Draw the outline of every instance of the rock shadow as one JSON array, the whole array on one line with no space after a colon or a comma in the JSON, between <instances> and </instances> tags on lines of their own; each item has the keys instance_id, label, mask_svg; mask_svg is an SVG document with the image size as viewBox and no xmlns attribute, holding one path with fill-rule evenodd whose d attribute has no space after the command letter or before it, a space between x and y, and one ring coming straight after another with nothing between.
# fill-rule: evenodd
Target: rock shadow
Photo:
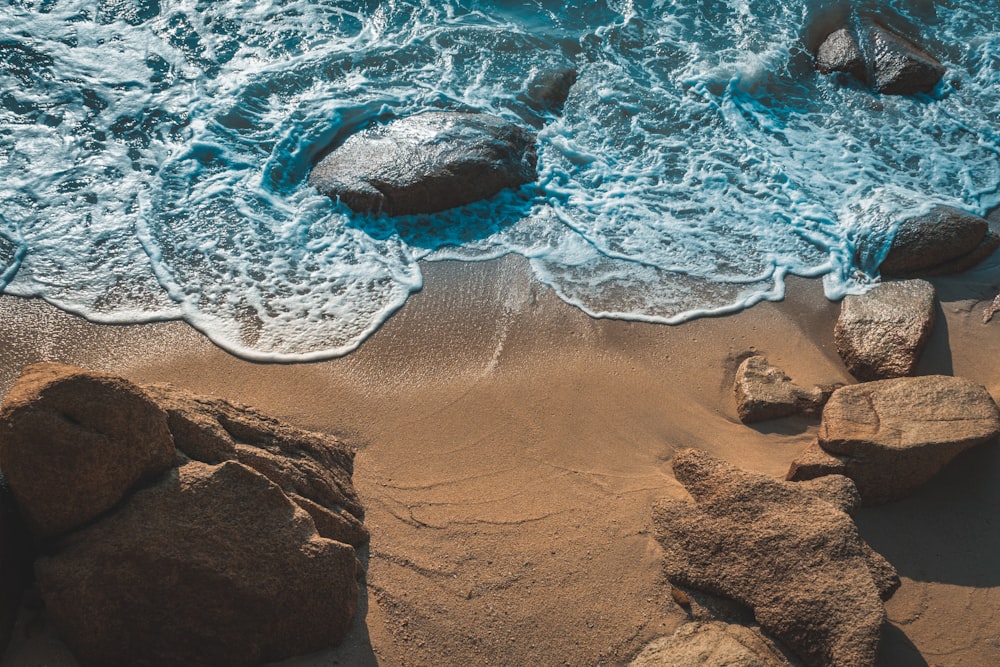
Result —
<instances>
[{"instance_id":1,"label":"rock shadow","mask_svg":"<svg viewBox=\"0 0 1000 667\"><path fill-rule=\"evenodd\" d=\"M942 583L968 587L985 588L1000 586L1000 531L996 530L995 517L1000 514L1000 486L995 482L1000 476L1000 441L995 439L959 455L933 479L908 498L887 505L862 509L856 513L855 520L863 538L895 567L900 575L918 581Z\"/></svg>"},{"instance_id":2,"label":"rock shadow","mask_svg":"<svg viewBox=\"0 0 1000 667\"><path fill-rule=\"evenodd\" d=\"M924 659L917 648L899 627L887 622L883 627L878 655L875 663L876 667L897 667L904 665L911 667L928 667L929 663Z\"/></svg>"},{"instance_id":3,"label":"rock shadow","mask_svg":"<svg viewBox=\"0 0 1000 667\"><path fill-rule=\"evenodd\" d=\"M948 324L941 301L938 299L935 308L935 319L933 329L915 370L915 375L953 375L954 371Z\"/></svg>"}]
</instances>

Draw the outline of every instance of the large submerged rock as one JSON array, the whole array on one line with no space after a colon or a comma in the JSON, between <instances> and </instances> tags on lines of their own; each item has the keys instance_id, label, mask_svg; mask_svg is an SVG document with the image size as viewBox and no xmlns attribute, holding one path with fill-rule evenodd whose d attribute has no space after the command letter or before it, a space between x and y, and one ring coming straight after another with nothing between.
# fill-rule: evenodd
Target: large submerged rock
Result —
<instances>
[{"instance_id":1,"label":"large submerged rock","mask_svg":"<svg viewBox=\"0 0 1000 667\"><path fill-rule=\"evenodd\" d=\"M840 314L833 334L838 352L850 372L860 380L875 380L912 375L933 328L937 300L934 286L923 280L881 283L863 295L849 295L843 299Z\"/></svg>"},{"instance_id":2,"label":"large submerged rock","mask_svg":"<svg viewBox=\"0 0 1000 667\"><path fill-rule=\"evenodd\" d=\"M907 277L921 275L940 275L960 272L972 267L990 255L1000 244L1000 237L990 231L988 220L953 207L939 205L932 208L927 214L907 219L900 223L888 253L879 267L880 274L887 277Z\"/></svg>"},{"instance_id":3,"label":"large submerged rock","mask_svg":"<svg viewBox=\"0 0 1000 667\"><path fill-rule=\"evenodd\" d=\"M393 215L431 213L467 204L492 196L506 188L516 188L537 178L535 139L533 134L500 118L480 113L450 112L426 112L371 127L349 138L320 161L309 176L309 183L331 198L338 198L355 211Z\"/></svg>"},{"instance_id":4,"label":"large submerged rock","mask_svg":"<svg viewBox=\"0 0 1000 667\"><path fill-rule=\"evenodd\" d=\"M865 505L876 505L900 499L928 481L945 465L964 450L1000 436L1000 411L985 388L961 378L945 376L925 376L870 382L841 388L834 393L824 409L817 444L806 450L792 465L787 479L797 480L814 479L829 474L845 475L854 480Z\"/></svg>"},{"instance_id":5,"label":"large submerged rock","mask_svg":"<svg viewBox=\"0 0 1000 667\"><path fill-rule=\"evenodd\" d=\"M360 567L353 546L367 542L362 507L352 486L353 452L331 436L303 431L245 407L161 385L141 388L123 379L57 364L40 364L27 368L0 412L3 428L0 441L11 490L41 541L44 554L35 563L38 590L61 636L82 664L103 666L253 665L314 651L340 642L355 615ZM54 523L53 497L88 508Z\"/></svg>"},{"instance_id":6,"label":"large submerged rock","mask_svg":"<svg viewBox=\"0 0 1000 667\"><path fill-rule=\"evenodd\" d=\"M912 41L873 19L866 19L834 30L818 47L815 56L816 69L822 73L843 72L851 74L868 85L876 92L884 94L906 95L931 92L945 73L945 68L936 58Z\"/></svg>"},{"instance_id":7,"label":"large submerged rock","mask_svg":"<svg viewBox=\"0 0 1000 667\"><path fill-rule=\"evenodd\" d=\"M0 466L29 525L40 536L53 536L82 525L115 506L138 483L155 478L172 466L175 452L165 413L138 387L122 378L53 363L27 365L0 410Z\"/></svg>"},{"instance_id":8,"label":"large submerged rock","mask_svg":"<svg viewBox=\"0 0 1000 667\"><path fill-rule=\"evenodd\" d=\"M672 464L676 476L693 497L694 502L663 500L653 509L658 538L665 551L665 572L673 583L729 598L751 608L758 623L797 654L807 665L849 667L873 666L885 616L884 602L900 584L893 567L863 541L848 513L860 502L854 484L844 476L829 476L807 483L790 483L738 469L699 450L684 450L676 454Z\"/></svg>"}]
</instances>

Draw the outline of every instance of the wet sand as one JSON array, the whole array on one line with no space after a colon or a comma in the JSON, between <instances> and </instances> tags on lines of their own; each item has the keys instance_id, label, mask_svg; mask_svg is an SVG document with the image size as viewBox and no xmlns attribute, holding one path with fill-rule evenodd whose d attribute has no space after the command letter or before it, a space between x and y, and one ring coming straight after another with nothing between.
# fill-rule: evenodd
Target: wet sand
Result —
<instances>
[{"instance_id":1,"label":"wet sand","mask_svg":"<svg viewBox=\"0 0 1000 667\"><path fill-rule=\"evenodd\" d=\"M851 382L833 346L833 328L840 306L824 299L819 281L792 279L785 301L673 327L588 318L532 279L524 260L511 257L487 263L425 264L426 287L355 353L331 362L296 365L256 365L228 356L182 322L118 327L93 325L40 302L0 296L0 392L6 393L24 364L46 358L119 373L139 382L165 382L245 403L304 427L335 433L358 449L354 482L363 501L372 538L359 618L341 649L281 663L288 665L470 666L475 665L623 665L656 636L671 633L687 616L672 600L660 568L660 549L652 534L650 507L661 496L686 497L670 472L670 458L679 447L700 447L745 468L783 477L792 459L811 441L817 422L794 417L747 428L736 417L731 385L738 360L751 349L764 354L800 384ZM1000 453L996 441L966 453L910 499L859 513L862 535L898 568L904 583L891 602L879 665L994 666L1000 662ZM982 384L1000 398L1000 320L982 325L981 310L996 295L998 259L960 278L934 279L942 302L941 318L918 372L959 374ZM28 640L21 634L2 665L74 664L59 654L50 629L34 627Z\"/></svg>"}]
</instances>

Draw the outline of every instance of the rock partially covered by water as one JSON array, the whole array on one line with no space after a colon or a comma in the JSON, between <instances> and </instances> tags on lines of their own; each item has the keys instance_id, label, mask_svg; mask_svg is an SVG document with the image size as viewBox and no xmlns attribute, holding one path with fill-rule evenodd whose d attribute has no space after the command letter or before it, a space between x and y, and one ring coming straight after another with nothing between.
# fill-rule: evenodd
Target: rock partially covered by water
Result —
<instances>
[{"instance_id":1,"label":"rock partially covered by water","mask_svg":"<svg viewBox=\"0 0 1000 667\"><path fill-rule=\"evenodd\" d=\"M808 448L792 466L787 478L795 480L813 479L831 473L845 475L853 479L865 505L875 505L890 502L906 496L933 477L939 470L962 451L1000 436L1000 411L985 388L961 378L942 376L926 376L871 382L839 388L833 395L824 410L819 432L819 450Z\"/></svg>"},{"instance_id":2,"label":"rock partially covered by water","mask_svg":"<svg viewBox=\"0 0 1000 667\"><path fill-rule=\"evenodd\" d=\"M907 277L919 275L940 275L959 272L970 268L990 255L1000 244L1000 237L990 231L988 222L983 218L949 206L937 205L926 214L907 219L900 223L889 251L879 267L880 274L889 277Z\"/></svg>"},{"instance_id":3,"label":"rock partially covered by water","mask_svg":"<svg viewBox=\"0 0 1000 667\"><path fill-rule=\"evenodd\" d=\"M318 536L311 517L289 500L277 485L241 464L230 461L214 466L192 461L164 476L160 482L135 493L121 509L62 540L52 554L36 560L37 582L48 614L80 663L108 667L163 666L250 666L312 652L341 641L349 628L357 605L356 560L353 547Z\"/></svg>"},{"instance_id":4,"label":"rock partially covered by water","mask_svg":"<svg viewBox=\"0 0 1000 667\"><path fill-rule=\"evenodd\" d=\"M519 113L525 121L537 128L543 127L547 114L560 114L572 88L578 78L578 73L576 69L568 67L537 71L525 84L524 90L517 96L517 100L527 108L523 113Z\"/></svg>"},{"instance_id":5,"label":"rock partially covered by water","mask_svg":"<svg viewBox=\"0 0 1000 667\"><path fill-rule=\"evenodd\" d=\"M42 363L26 366L0 410L0 465L24 516L34 532L42 537L60 534L88 522L119 503L136 484L156 477L172 467L175 452L165 413L140 388L122 378L55 363Z\"/></svg>"},{"instance_id":6,"label":"rock partially covered by water","mask_svg":"<svg viewBox=\"0 0 1000 667\"><path fill-rule=\"evenodd\" d=\"M910 280L879 284L863 295L850 295L844 298L834 334L838 352L851 374L863 381L892 378L912 375L932 330L935 318L936 298L934 287L924 280Z\"/></svg>"},{"instance_id":7,"label":"rock partially covered by water","mask_svg":"<svg viewBox=\"0 0 1000 667\"><path fill-rule=\"evenodd\" d=\"M914 43L875 21L865 21L861 26L864 42L864 50L867 55L872 78L871 85L875 91L884 94L907 95L932 91L944 74L945 68L936 58Z\"/></svg>"},{"instance_id":8,"label":"rock partially covered by water","mask_svg":"<svg viewBox=\"0 0 1000 667\"><path fill-rule=\"evenodd\" d=\"M945 72L944 66L935 58L919 46L875 20L867 19L854 26L844 26L832 32L818 47L815 56L816 69L823 73L842 72L849 73L868 84L875 91L884 94L907 95L932 91Z\"/></svg>"},{"instance_id":9,"label":"rock partially covered by water","mask_svg":"<svg viewBox=\"0 0 1000 667\"><path fill-rule=\"evenodd\" d=\"M393 215L431 213L467 204L490 197L506 188L516 188L537 179L535 135L502 119L482 113L447 112L426 112L373 126L349 138L320 161L309 176L309 183L330 198L338 198L355 211Z\"/></svg>"},{"instance_id":10,"label":"rock partially covered by water","mask_svg":"<svg viewBox=\"0 0 1000 667\"><path fill-rule=\"evenodd\" d=\"M778 368L771 365L764 356L754 355L744 360L737 371L734 388L738 415L744 424L790 416L796 414L817 415L821 412L823 405L835 387L816 387L805 389L796 384Z\"/></svg>"},{"instance_id":11,"label":"rock partially covered by water","mask_svg":"<svg viewBox=\"0 0 1000 667\"><path fill-rule=\"evenodd\" d=\"M866 77L866 65L861 51L852 33L845 27L837 30L830 34L819 46L816 53L816 68L822 73L827 74L835 72L849 73L862 80Z\"/></svg>"},{"instance_id":12,"label":"rock partially covered by water","mask_svg":"<svg viewBox=\"0 0 1000 667\"><path fill-rule=\"evenodd\" d=\"M665 572L674 584L723 595L753 609L757 622L798 655L807 665L849 667L873 666L885 616L883 603L900 584L894 569L862 540L848 513L860 502L855 487L847 477L830 476L806 483L784 482L736 468L699 450L682 450L673 459L674 474L693 497L694 502L663 500L653 510L657 536L665 551Z\"/></svg>"}]
</instances>

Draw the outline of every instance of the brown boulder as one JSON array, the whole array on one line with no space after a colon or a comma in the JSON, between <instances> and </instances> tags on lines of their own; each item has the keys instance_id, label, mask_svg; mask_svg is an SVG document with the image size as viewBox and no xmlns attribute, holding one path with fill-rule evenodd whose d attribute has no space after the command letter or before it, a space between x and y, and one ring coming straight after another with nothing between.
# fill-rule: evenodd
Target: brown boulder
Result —
<instances>
[{"instance_id":1,"label":"brown boulder","mask_svg":"<svg viewBox=\"0 0 1000 667\"><path fill-rule=\"evenodd\" d=\"M936 294L933 285L923 280L881 283L863 295L850 295L844 298L834 332L834 337L838 352L850 372L860 380L866 381L912 375L932 331L935 318Z\"/></svg>"},{"instance_id":2,"label":"brown boulder","mask_svg":"<svg viewBox=\"0 0 1000 667\"><path fill-rule=\"evenodd\" d=\"M742 625L716 622L692 622L682 625L672 636L660 638L652 642L630 663L628 667L790 667L791 663L771 647L759 633Z\"/></svg>"},{"instance_id":3,"label":"brown boulder","mask_svg":"<svg viewBox=\"0 0 1000 667\"><path fill-rule=\"evenodd\" d=\"M952 207L939 205L934 207L926 214L907 219L900 223L888 253L879 267L880 274L887 277L906 277L956 272L967 269L990 254L1000 241L989 229L989 224L985 219Z\"/></svg>"},{"instance_id":4,"label":"brown boulder","mask_svg":"<svg viewBox=\"0 0 1000 667\"><path fill-rule=\"evenodd\" d=\"M287 498L278 486L242 464L230 461L214 466L192 461L162 478L158 484L136 492L123 507L94 523L59 540L51 554L39 558L36 564L37 583L48 613L62 637L82 664L106 667L147 667L175 665L240 667L312 652L341 641L351 624L357 603L356 562L353 547L318 536L311 518Z\"/></svg>"},{"instance_id":5,"label":"brown boulder","mask_svg":"<svg viewBox=\"0 0 1000 667\"><path fill-rule=\"evenodd\" d=\"M797 385L779 369L771 365L764 356L755 355L743 360L737 371L734 388L739 418L745 423L750 423L790 416L795 414L818 415L821 411L823 405L833 391L833 387L815 387L807 390Z\"/></svg>"},{"instance_id":6,"label":"brown boulder","mask_svg":"<svg viewBox=\"0 0 1000 667\"><path fill-rule=\"evenodd\" d=\"M943 375L887 380L843 387L834 393L824 410L819 432L819 445L830 457L823 460L821 453L807 449L803 461L794 462L789 474L791 479L808 479L833 472L846 475L855 481L865 505L883 504L904 497L926 482L962 451L995 438L1000 432L1000 411L985 388L960 378Z\"/></svg>"},{"instance_id":7,"label":"brown boulder","mask_svg":"<svg viewBox=\"0 0 1000 667\"><path fill-rule=\"evenodd\" d=\"M356 546L366 543L370 535L363 524L364 511L352 484L354 451L332 436L303 430L267 416L248 406L238 405L225 400L203 397L166 384L145 386L149 395L167 414L169 427L177 449L192 459L207 463L235 460L257 471L279 486L289 498L311 515L321 536Z\"/></svg>"},{"instance_id":8,"label":"brown boulder","mask_svg":"<svg viewBox=\"0 0 1000 667\"><path fill-rule=\"evenodd\" d=\"M165 413L139 388L122 378L55 363L42 363L26 366L0 410L0 466L27 522L38 536L53 536L85 524L115 506L136 485L156 478L173 465L175 452Z\"/></svg>"},{"instance_id":9,"label":"brown boulder","mask_svg":"<svg viewBox=\"0 0 1000 667\"><path fill-rule=\"evenodd\" d=\"M829 476L806 483L790 483L738 469L699 450L683 450L674 455L673 473L693 497L694 502L663 500L653 510L657 536L665 552L665 572L672 583L724 596L752 608L757 622L809 665L848 667L873 665L885 616L882 600L889 597L900 582L892 567L863 541L848 514L858 503L857 490L847 477Z\"/></svg>"}]
</instances>

